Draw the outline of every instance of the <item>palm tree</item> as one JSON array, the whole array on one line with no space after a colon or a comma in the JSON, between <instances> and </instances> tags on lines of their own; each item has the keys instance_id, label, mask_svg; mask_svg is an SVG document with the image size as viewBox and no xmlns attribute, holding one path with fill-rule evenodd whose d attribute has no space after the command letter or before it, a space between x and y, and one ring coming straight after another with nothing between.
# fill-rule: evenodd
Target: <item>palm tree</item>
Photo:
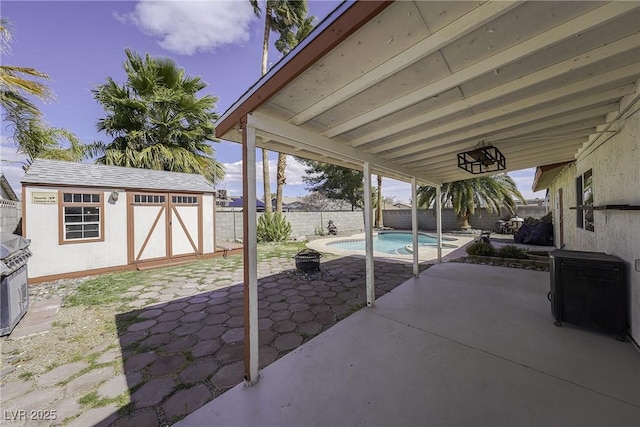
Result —
<instances>
[{"instance_id":1,"label":"palm tree","mask_svg":"<svg viewBox=\"0 0 640 427\"><path fill-rule=\"evenodd\" d=\"M313 28L313 20L316 18L312 16L310 17L304 18L294 33L289 28L282 32L280 37L275 44L278 51L285 55L287 54L309 34ZM276 193L276 212L282 213L283 188L286 182L286 169L287 155L283 153L278 153L276 181L277 182Z\"/></svg>"},{"instance_id":2,"label":"palm tree","mask_svg":"<svg viewBox=\"0 0 640 427\"><path fill-rule=\"evenodd\" d=\"M33 68L7 65L0 65L0 104L5 111L5 119L13 123L22 120L24 121L32 119L40 115L40 111L26 96L32 96L44 101L53 99L53 95L45 84L36 79L49 79L48 75ZM10 52L11 35L8 21L4 19L0 19L0 52L3 56Z\"/></svg>"},{"instance_id":3,"label":"palm tree","mask_svg":"<svg viewBox=\"0 0 640 427\"><path fill-rule=\"evenodd\" d=\"M504 207L514 214L515 210L514 197L522 203L526 202L512 178L505 174L497 174L448 183L442 185L441 201L443 205L451 205L456 213L459 227L463 229L470 229L469 219L477 207L484 207L490 212L499 212ZM418 207L428 208L432 206L436 196L436 188L430 186L418 187Z\"/></svg>"},{"instance_id":4,"label":"palm tree","mask_svg":"<svg viewBox=\"0 0 640 427\"><path fill-rule=\"evenodd\" d=\"M294 29L299 27L305 22L307 10L307 4L306 0L265 0L263 44L262 65L262 75L266 74L268 70L268 56L269 36L271 31L276 32L280 35L280 42L278 50L283 49L292 48L289 43L293 39L292 35ZM265 212L272 212L271 198L269 196L271 192L269 172L269 166L268 151L263 148L262 151L263 173L263 184L265 204ZM284 154L280 154L278 160L278 183L279 189L277 193L277 205L280 205L278 212L282 212L282 186L285 183L284 172L286 165L286 158ZM255 14L260 17L262 12L257 0L249 0L252 6Z\"/></svg>"},{"instance_id":5,"label":"palm tree","mask_svg":"<svg viewBox=\"0 0 640 427\"><path fill-rule=\"evenodd\" d=\"M217 98L209 94L199 98L195 95L207 86L199 77L190 77L170 59L157 59L147 55L143 58L133 51L125 50L127 58L124 65L128 80L121 86L108 76L106 82L93 91L94 97L105 109L106 118L98 120L98 129L113 138L112 143L100 146L102 156L97 159L95 163L201 174L214 183L224 176L223 166L213 158L214 150L206 141L215 141L213 121L218 117L213 110Z\"/></svg>"},{"instance_id":6,"label":"palm tree","mask_svg":"<svg viewBox=\"0 0 640 427\"><path fill-rule=\"evenodd\" d=\"M72 133L66 129L48 127L39 120L35 119L24 122L22 121L17 124L14 135L14 140L18 146L18 152L25 155L27 158L22 166L25 172L36 158L72 161L78 162L84 159L92 157L95 153L94 146L89 145L85 145ZM70 147L64 148L63 141L67 142Z\"/></svg>"}]
</instances>

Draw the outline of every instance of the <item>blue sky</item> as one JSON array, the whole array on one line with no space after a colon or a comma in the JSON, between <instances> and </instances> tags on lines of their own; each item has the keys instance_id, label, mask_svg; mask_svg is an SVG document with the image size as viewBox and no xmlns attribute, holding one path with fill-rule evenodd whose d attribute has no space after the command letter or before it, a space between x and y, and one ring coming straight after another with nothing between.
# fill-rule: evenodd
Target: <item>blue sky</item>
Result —
<instances>
[{"instance_id":1,"label":"blue sky","mask_svg":"<svg viewBox=\"0 0 640 427\"><path fill-rule=\"evenodd\" d=\"M96 122L105 114L90 92L109 75L121 84L125 78L123 67L125 47L143 54L171 58L191 76L200 76L209 86L201 93L210 93L220 98L215 109L220 115L260 77L263 22L254 16L248 0L207 1L14 1L2 0L1 17L10 20L13 38L11 54L2 58L2 64L28 66L49 74L48 84L57 97L48 104L38 104L48 125L69 129L86 143L98 140L109 142L106 135L96 132ZM220 187L236 195L241 194L241 154L239 144L224 142L214 143L217 160L225 164L227 177ZM3 122L0 132L2 147L2 170L16 191L20 191L21 165L7 161L20 161ZM294 197L307 193L301 178L305 169L290 158L287 171L286 196ZM383 195L407 202L410 197L410 188L408 184L386 179L383 185ZM510 173L525 197L544 197L544 193L531 193L532 169ZM341 1L314 0L308 2L310 14L321 20L338 5ZM278 53L271 44L269 63L274 64L279 58ZM271 153L270 172L275 176L276 153ZM270 181L275 193L275 178ZM261 162L257 174L261 176ZM260 180L258 189L263 188Z\"/></svg>"}]
</instances>

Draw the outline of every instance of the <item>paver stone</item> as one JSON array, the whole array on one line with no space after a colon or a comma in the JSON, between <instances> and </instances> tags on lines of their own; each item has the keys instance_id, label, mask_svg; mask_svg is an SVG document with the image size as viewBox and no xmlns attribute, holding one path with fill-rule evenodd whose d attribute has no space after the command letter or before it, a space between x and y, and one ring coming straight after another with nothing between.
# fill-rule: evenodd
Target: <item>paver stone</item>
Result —
<instances>
[{"instance_id":1,"label":"paver stone","mask_svg":"<svg viewBox=\"0 0 640 427\"><path fill-rule=\"evenodd\" d=\"M182 371L179 376L180 381L187 384L192 383L196 383L204 381L215 373L219 366L216 360L210 359L206 360L197 362L191 364Z\"/></svg>"},{"instance_id":2,"label":"paver stone","mask_svg":"<svg viewBox=\"0 0 640 427\"><path fill-rule=\"evenodd\" d=\"M68 396L87 391L97 385L113 377L115 373L114 369L111 365L107 367L92 370L76 378L67 384L66 389L66 395Z\"/></svg>"},{"instance_id":3,"label":"paver stone","mask_svg":"<svg viewBox=\"0 0 640 427\"><path fill-rule=\"evenodd\" d=\"M214 386L220 390L223 390L234 386L242 382L244 375L244 362L240 361L223 367L212 377L211 381Z\"/></svg>"},{"instance_id":4,"label":"paver stone","mask_svg":"<svg viewBox=\"0 0 640 427\"><path fill-rule=\"evenodd\" d=\"M125 375L121 374L109 380L100 386L97 391L99 395L103 397L114 398L140 383L142 380L142 374L139 372L135 372Z\"/></svg>"},{"instance_id":5,"label":"paver stone","mask_svg":"<svg viewBox=\"0 0 640 427\"><path fill-rule=\"evenodd\" d=\"M182 365L186 362L186 358L181 354L172 354L170 355L161 357L151 365L148 369L148 373L152 376L160 376L168 374L173 372Z\"/></svg>"},{"instance_id":6,"label":"paver stone","mask_svg":"<svg viewBox=\"0 0 640 427\"><path fill-rule=\"evenodd\" d=\"M73 363L62 365L44 374L37 377L36 381L39 388L51 386L69 378L83 369L89 365L85 362L82 361Z\"/></svg>"},{"instance_id":7,"label":"paver stone","mask_svg":"<svg viewBox=\"0 0 640 427\"><path fill-rule=\"evenodd\" d=\"M162 378L149 381L140 387L131 397L132 402L134 402L136 408L141 408L156 405L175 388L175 381L171 378Z\"/></svg>"}]
</instances>

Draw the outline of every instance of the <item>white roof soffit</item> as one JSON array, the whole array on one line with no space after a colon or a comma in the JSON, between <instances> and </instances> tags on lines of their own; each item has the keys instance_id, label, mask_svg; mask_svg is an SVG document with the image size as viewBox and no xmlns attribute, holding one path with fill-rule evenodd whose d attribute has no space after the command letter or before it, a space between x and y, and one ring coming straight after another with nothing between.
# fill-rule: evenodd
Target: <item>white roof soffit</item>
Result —
<instances>
[{"instance_id":1,"label":"white roof soffit","mask_svg":"<svg viewBox=\"0 0 640 427\"><path fill-rule=\"evenodd\" d=\"M498 147L506 158L507 171L570 161L612 132L611 122L619 120L627 106L638 100L640 75L640 2L502 2L414 2L400 1L389 4L378 2L356 2L318 32L283 65L231 108L217 124L216 137L242 142L237 122L251 112L249 122L257 129L258 145L274 150L358 168L366 161L379 173L399 179L417 178L424 183L450 182L475 176L457 167L457 153L473 149L480 141Z\"/></svg>"}]
</instances>

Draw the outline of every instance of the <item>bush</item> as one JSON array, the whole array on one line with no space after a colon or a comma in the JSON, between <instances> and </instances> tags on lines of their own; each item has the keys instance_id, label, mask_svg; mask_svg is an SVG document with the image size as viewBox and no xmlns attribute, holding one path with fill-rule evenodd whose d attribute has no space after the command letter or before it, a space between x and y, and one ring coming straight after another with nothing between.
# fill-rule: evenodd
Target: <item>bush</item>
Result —
<instances>
[{"instance_id":1,"label":"bush","mask_svg":"<svg viewBox=\"0 0 640 427\"><path fill-rule=\"evenodd\" d=\"M496 251L496 256L504 258L524 259L528 258L526 251L516 246L512 245L507 245L500 248Z\"/></svg>"},{"instance_id":2,"label":"bush","mask_svg":"<svg viewBox=\"0 0 640 427\"><path fill-rule=\"evenodd\" d=\"M292 230L291 225L282 214L266 212L260 218L257 225L257 242L283 242L288 240Z\"/></svg>"},{"instance_id":3,"label":"bush","mask_svg":"<svg viewBox=\"0 0 640 427\"><path fill-rule=\"evenodd\" d=\"M487 256L494 256L495 252L495 248L490 244L492 243L488 243L481 241L476 242L472 243L466 248L466 252L470 255Z\"/></svg>"},{"instance_id":4,"label":"bush","mask_svg":"<svg viewBox=\"0 0 640 427\"><path fill-rule=\"evenodd\" d=\"M540 218L540 222L543 223L552 223L552 212L550 211L545 215Z\"/></svg>"}]
</instances>

